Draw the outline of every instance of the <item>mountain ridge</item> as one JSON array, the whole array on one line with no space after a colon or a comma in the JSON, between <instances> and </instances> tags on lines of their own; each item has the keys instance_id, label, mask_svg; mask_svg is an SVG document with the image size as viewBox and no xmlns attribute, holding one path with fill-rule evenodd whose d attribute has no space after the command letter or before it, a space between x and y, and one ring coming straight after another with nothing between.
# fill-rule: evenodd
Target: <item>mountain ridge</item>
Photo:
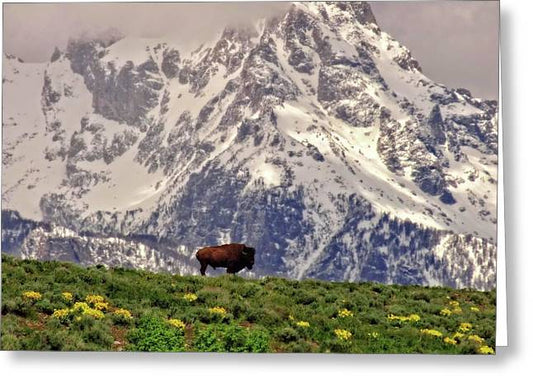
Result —
<instances>
[{"instance_id":1,"label":"mountain ridge","mask_svg":"<svg viewBox=\"0 0 533 388\"><path fill-rule=\"evenodd\" d=\"M255 275L274 274L300 278L310 276L337 279L484 287L491 287L495 278L495 221L497 148L496 103L473 98L466 89L448 89L427 79L408 50L379 29L367 3L295 3L284 16L265 21L257 35L251 30L226 28L212 47L202 46L189 56L162 42L151 43L126 37L113 42L71 41L65 53L54 54L54 61L32 70L31 91L41 86L38 117L11 105L3 109L13 112L5 123L4 168L8 173L2 192L6 210L23 211L20 216L69 229L76 235L148 235L157 240L173 241L174 251L167 260L190 264L184 272L192 271L195 248L234 240L254 244L263 257ZM36 240L49 247L56 235L40 231L25 244L25 257L38 253ZM41 164L43 152L50 171L63 171L61 180L24 166ZM3 84L23 79L14 63ZM18 125L35 128L18 137L8 133ZM9 90L5 96L24 99Z\"/></svg>"}]
</instances>

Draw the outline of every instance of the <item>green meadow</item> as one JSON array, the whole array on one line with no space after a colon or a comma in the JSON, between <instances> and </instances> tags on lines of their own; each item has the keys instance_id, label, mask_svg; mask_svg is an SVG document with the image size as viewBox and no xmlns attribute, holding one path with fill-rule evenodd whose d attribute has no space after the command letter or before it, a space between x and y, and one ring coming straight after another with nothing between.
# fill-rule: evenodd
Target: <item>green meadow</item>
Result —
<instances>
[{"instance_id":1,"label":"green meadow","mask_svg":"<svg viewBox=\"0 0 533 388\"><path fill-rule=\"evenodd\" d=\"M22 260L2 254L1 350L205 352L403 353L452 354L493 354L495 347L495 291L485 292L437 287L408 286L305 280L300 281L269 277L251 280L232 275L213 277L183 276L100 266L86 268L69 263Z\"/></svg>"}]
</instances>

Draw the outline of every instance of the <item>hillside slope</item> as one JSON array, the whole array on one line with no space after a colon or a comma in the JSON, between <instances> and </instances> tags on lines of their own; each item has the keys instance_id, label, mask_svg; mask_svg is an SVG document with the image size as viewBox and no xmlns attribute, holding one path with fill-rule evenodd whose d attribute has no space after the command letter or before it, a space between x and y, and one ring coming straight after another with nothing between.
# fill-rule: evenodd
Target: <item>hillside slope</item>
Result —
<instances>
[{"instance_id":1,"label":"hillside slope","mask_svg":"<svg viewBox=\"0 0 533 388\"><path fill-rule=\"evenodd\" d=\"M485 292L414 286L388 286L375 283L341 283L310 280L298 281L269 277L258 280L246 280L238 276L223 275L215 278L152 273L144 271L115 268L107 269L101 266L86 268L66 263L20 260L2 255L2 349L45 350L99 350L253 352L338 352L361 353L490 353L495 344L495 292Z\"/></svg>"}]
</instances>

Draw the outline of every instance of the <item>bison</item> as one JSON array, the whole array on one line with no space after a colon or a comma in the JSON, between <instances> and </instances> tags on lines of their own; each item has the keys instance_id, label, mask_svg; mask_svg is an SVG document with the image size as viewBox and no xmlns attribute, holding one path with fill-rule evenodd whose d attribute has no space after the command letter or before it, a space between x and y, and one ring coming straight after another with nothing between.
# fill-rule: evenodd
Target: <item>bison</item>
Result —
<instances>
[{"instance_id":1,"label":"bison","mask_svg":"<svg viewBox=\"0 0 533 388\"><path fill-rule=\"evenodd\" d=\"M254 264L255 249L244 244L239 244L233 243L224 245L203 248L197 251L196 256L201 265L200 271L202 276L205 276L205 272L208 265L214 268L221 267L227 268L226 272L234 274L246 267L251 270Z\"/></svg>"}]
</instances>

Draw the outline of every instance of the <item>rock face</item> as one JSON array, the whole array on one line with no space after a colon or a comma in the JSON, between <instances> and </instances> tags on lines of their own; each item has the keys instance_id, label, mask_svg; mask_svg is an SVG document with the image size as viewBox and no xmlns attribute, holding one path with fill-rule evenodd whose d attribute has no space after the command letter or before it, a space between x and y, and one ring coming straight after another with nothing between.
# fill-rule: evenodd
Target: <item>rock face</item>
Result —
<instances>
[{"instance_id":1,"label":"rock face","mask_svg":"<svg viewBox=\"0 0 533 388\"><path fill-rule=\"evenodd\" d=\"M258 23L254 28L226 28L215 42L188 53L163 41L115 37L70 41L65 52L56 49L49 64L26 64L6 55L4 70L4 113L2 250L44 260L69 260L87 265L96 263L197 274L194 254L198 247L237 241L256 247L257 257L252 276L273 275L299 278L435 285L489 289L495 286L496 242L497 103L473 98L468 90L447 88L428 79L410 52L378 27L368 3L295 3L285 15Z\"/></svg>"},{"instance_id":2,"label":"rock face","mask_svg":"<svg viewBox=\"0 0 533 388\"><path fill-rule=\"evenodd\" d=\"M141 125L146 114L158 104L161 91L164 85L159 66L151 56L142 63L135 64L129 59L121 66L112 61L104 62L99 59L106 56L106 48L100 40L86 42L70 41L67 48L66 56L70 61L72 71L83 76L86 87L92 93L94 112L99 114L108 119L126 123L132 125ZM173 56L166 56L162 64L168 73L173 71L169 59Z\"/></svg>"}]
</instances>

